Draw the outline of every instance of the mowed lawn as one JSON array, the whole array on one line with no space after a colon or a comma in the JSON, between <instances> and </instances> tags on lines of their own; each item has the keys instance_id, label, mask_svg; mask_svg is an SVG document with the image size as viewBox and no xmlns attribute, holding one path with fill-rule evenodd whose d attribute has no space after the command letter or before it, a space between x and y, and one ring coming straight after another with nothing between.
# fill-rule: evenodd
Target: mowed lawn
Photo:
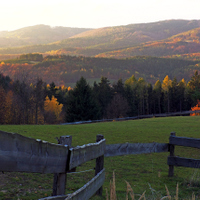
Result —
<instances>
[{"instance_id":1,"label":"mowed lawn","mask_svg":"<svg viewBox=\"0 0 200 200\"><path fill-rule=\"evenodd\" d=\"M0 130L10 132L14 132L29 137L40 139L54 143L57 143L56 137L64 135L72 135L72 146L82 145L95 142L97 134L103 134L106 139L106 144L125 143L144 143L153 142L168 143L171 132L176 132L176 136L183 136L187 137L200 138L200 116L186 117L179 117L157 118L124 121L116 122L118 121L99 123L76 125L1 125ZM137 194L136 199L146 190L146 199L158 199L166 195L165 185L167 186L172 196L175 195L177 182L179 185L179 199L187 199L191 198L193 191L196 196L200 198L200 173L199 169L195 169L179 167L175 167L175 173L174 177L169 178L167 160L169 153L161 153L134 155L120 156L105 158L106 179L103 188L103 197L93 197L92 199L106 199L106 188L109 192L109 185L114 170L116 177L116 187L118 199L125 199L126 195L126 180L130 183L135 194ZM53 174L47 174L10 173L6 172L0 174L0 199L36 199L51 195L53 182ZM71 193L81 187L91 179L94 175L95 161L91 161L77 168L77 171L83 171L91 169L92 171L67 175L67 189L66 193ZM175 147L175 155L190 158L200 159L200 150L193 148Z\"/></svg>"}]
</instances>

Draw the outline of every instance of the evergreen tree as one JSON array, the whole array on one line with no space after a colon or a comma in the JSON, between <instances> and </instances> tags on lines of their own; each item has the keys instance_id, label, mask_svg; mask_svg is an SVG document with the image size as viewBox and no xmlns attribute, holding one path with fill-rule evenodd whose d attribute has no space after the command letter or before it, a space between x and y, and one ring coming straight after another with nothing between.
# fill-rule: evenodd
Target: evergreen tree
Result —
<instances>
[{"instance_id":1,"label":"evergreen tree","mask_svg":"<svg viewBox=\"0 0 200 200\"><path fill-rule=\"evenodd\" d=\"M133 74L130 78L125 81L125 96L128 102L129 107L130 109L128 113L128 116L134 116L138 115L138 103L137 88L138 84L137 80Z\"/></svg>"},{"instance_id":2,"label":"evergreen tree","mask_svg":"<svg viewBox=\"0 0 200 200\"><path fill-rule=\"evenodd\" d=\"M178 93L179 105L179 109L180 113L181 111L186 109L187 110L185 103L185 96L186 84L184 79L182 79L178 84Z\"/></svg>"},{"instance_id":3,"label":"evergreen tree","mask_svg":"<svg viewBox=\"0 0 200 200\"><path fill-rule=\"evenodd\" d=\"M114 92L110 85L110 81L105 77L101 77L101 82L97 85L98 84L94 84L94 86L93 90L95 94L96 99L98 103L100 110L100 118L106 118L106 109L108 105L111 101L113 97Z\"/></svg>"},{"instance_id":4,"label":"evergreen tree","mask_svg":"<svg viewBox=\"0 0 200 200\"><path fill-rule=\"evenodd\" d=\"M198 99L200 99L200 74L199 76L198 71L195 71L195 73L192 77L190 81L188 83L188 89L189 89L188 93L190 97L193 102L192 101L192 106L196 105Z\"/></svg>"},{"instance_id":5,"label":"evergreen tree","mask_svg":"<svg viewBox=\"0 0 200 200\"><path fill-rule=\"evenodd\" d=\"M35 85L34 86L33 94L35 110L35 124L42 123L44 122L43 116L44 112L44 108L45 92L45 86L46 84L41 80L43 79L38 79Z\"/></svg>"},{"instance_id":6,"label":"evergreen tree","mask_svg":"<svg viewBox=\"0 0 200 200\"><path fill-rule=\"evenodd\" d=\"M53 82L49 85L48 90L48 95L51 100L52 96L57 97L56 93L58 89L56 87L55 83Z\"/></svg>"},{"instance_id":7,"label":"evergreen tree","mask_svg":"<svg viewBox=\"0 0 200 200\"><path fill-rule=\"evenodd\" d=\"M116 84L113 84L114 93L117 94L115 93L121 94L124 98L125 94L125 90L124 85L122 81L122 79L119 79Z\"/></svg>"},{"instance_id":8,"label":"evergreen tree","mask_svg":"<svg viewBox=\"0 0 200 200\"><path fill-rule=\"evenodd\" d=\"M69 122L79 121L94 120L98 118L98 108L93 95L91 87L89 85L83 77L81 77L79 81L76 82L76 85L74 89L69 91L67 96L66 99L65 112L66 110L66 121Z\"/></svg>"},{"instance_id":9,"label":"evergreen tree","mask_svg":"<svg viewBox=\"0 0 200 200\"><path fill-rule=\"evenodd\" d=\"M169 87L169 91L170 107L170 111L173 112L177 112L179 109L179 102L178 87L178 83L176 77L174 77L173 81L172 81L170 86Z\"/></svg>"},{"instance_id":10,"label":"evergreen tree","mask_svg":"<svg viewBox=\"0 0 200 200\"><path fill-rule=\"evenodd\" d=\"M162 85L160 81L161 80L157 80L155 84L154 85L154 89L153 87L154 93L154 113L158 113L161 114L161 105L162 89Z\"/></svg>"}]
</instances>

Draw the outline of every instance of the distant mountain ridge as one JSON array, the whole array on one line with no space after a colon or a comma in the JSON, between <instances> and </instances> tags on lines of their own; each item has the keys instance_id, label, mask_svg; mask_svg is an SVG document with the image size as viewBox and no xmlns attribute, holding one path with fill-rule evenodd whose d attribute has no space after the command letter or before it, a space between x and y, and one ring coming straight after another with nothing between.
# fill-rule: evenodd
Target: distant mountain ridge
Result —
<instances>
[{"instance_id":1,"label":"distant mountain ridge","mask_svg":"<svg viewBox=\"0 0 200 200\"><path fill-rule=\"evenodd\" d=\"M18 37L22 43L26 41L30 42L26 47L24 44L19 47L14 47L11 45L16 37L13 36L14 32L7 34L8 38L5 38L11 42L9 48L0 48L0 54L14 54L33 53L35 52L47 55L64 54L69 55L102 57L125 58L135 56L156 56L160 57L167 56L173 56L179 54L197 53L200 52L199 39L200 41L200 20L168 20L151 23L135 24L131 24L124 26L118 26L95 29L77 29L61 27L63 28L56 27L55 29L48 26L43 25L43 32L39 30L41 25L33 27L31 32L29 27L18 30ZM52 33L51 39L52 41L53 33L61 28L59 37L67 37L67 38L58 40L58 37L53 38L56 40L47 43ZM32 36L32 42L36 45L32 45L30 41L31 34L40 33L37 39L34 40ZM3 41L1 44L1 36L6 34L5 32L0 33L0 47L2 47ZM52 30L47 34L48 30ZM26 35L24 31L24 30L26 30Z\"/></svg>"},{"instance_id":2,"label":"distant mountain ridge","mask_svg":"<svg viewBox=\"0 0 200 200\"><path fill-rule=\"evenodd\" d=\"M85 31L91 30L92 29L82 28L75 28L56 26L58 27L51 27L47 25L40 24L40 25L31 26L23 28L13 31L1 31L0 34L0 48L6 47L25 46L29 45L46 44L65 39Z\"/></svg>"}]
</instances>

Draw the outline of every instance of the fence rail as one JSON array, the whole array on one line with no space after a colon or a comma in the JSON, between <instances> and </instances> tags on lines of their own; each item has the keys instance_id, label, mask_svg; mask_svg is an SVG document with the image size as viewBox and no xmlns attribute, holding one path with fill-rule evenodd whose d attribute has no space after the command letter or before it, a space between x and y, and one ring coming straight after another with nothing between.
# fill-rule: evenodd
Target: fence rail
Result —
<instances>
[{"instance_id":1,"label":"fence rail","mask_svg":"<svg viewBox=\"0 0 200 200\"><path fill-rule=\"evenodd\" d=\"M183 137L179 137L171 135L169 139L169 144L174 145L176 145L188 147L200 148L200 139L192 138Z\"/></svg>"},{"instance_id":2,"label":"fence rail","mask_svg":"<svg viewBox=\"0 0 200 200\"><path fill-rule=\"evenodd\" d=\"M48 142L25 137L21 135L14 133L9 133L0 131L0 161L1 159L0 170L2 171L9 172L13 171L18 172L25 172L48 173L59 173L66 172L66 166L68 154L68 148L60 145L49 143Z\"/></svg>"},{"instance_id":3,"label":"fence rail","mask_svg":"<svg viewBox=\"0 0 200 200\"><path fill-rule=\"evenodd\" d=\"M96 191L103 185L105 178L105 169L102 170L102 171L97 174L97 175L81 188L75 192L69 195L66 199L67 200L81 200L85 199L86 200L93 196Z\"/></svg>"},{"instance_id":4,"label":"fence rail","mask_svg":"<svg viewBox=\"0 0 200 200\"><path fill-rule=\"evenodd\" d=\"M118 144L114 144L106 145L106 148L104 156L106 157L117 156L133 154L137 154L154 153L167 152L168 150L168 144L164 143L157 143L153 142L155 143L130 143Z\"/></svg>"},{"instance_id":5,"label":"fence rail","mask_svg":"<svg viewBox=\"0 0 200 200\"><path fill-rule=\"evenodd\" d=\"M82 199L86 200L92 197L97 190L103 185L105 178L105 169L104 169L100 172L92 179L82 187L78 190L71 194L65 195L56 196L48 197L40 199L38 200L84 200Z\"/></svg>"},{"instance_id":6,"label":"fence rail","mask_svg":"<svg viewBox=\"0 0 200 200\"><path fill-rule=\"evenodd\" d=\"M69 170L70 170L88 161L92 160L101 156L104 155L105 147L106 143L105 139L102 140L96 143L87 144L82 146L79 146L74 148L70 148L69 150L71 155L70 157Z\"/></svg>"},{"instance_id":7,"label":"fence rail","mask_svg":"<svg viewBox=\"0 0 200 200\"><path fill-rule=\"evenodd\" d=\"M168 165L179 166L181 166L193 168L200 168L200 160L187 158L177 157L168 157Z\"/></svg>"}]
</instances>

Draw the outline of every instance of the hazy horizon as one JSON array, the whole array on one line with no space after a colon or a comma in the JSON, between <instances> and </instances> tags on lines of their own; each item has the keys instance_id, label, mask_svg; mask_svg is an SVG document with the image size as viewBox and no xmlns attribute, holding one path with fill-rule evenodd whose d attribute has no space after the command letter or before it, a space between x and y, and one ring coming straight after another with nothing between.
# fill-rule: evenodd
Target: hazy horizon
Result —
<instances>
[{"instance_id":1,"label":"hazy horizon","mask_svg":"<svg viewBox=\"0 0 200 200\"><path fill-rule=\"evenodd\" d=\"M38 26L40 25L49 26L52 28L60 27L71 28L80 28L91 29L106 28L106 25L105 27L92 28L90 27L71 27L67 26L69 27L65 26L52 26L48 24L36 24L34 25L33 25L22 27L12 30L0 30L0 32L5 32L3 31L8 32L10 32L18 30L29 27ZM111 26L107 26L108 27L123 26L129 25L132 24L142 24L155 23L164 21L177 20L183 20L187 21L194 20L200 20L200 19L165 19L167 20L162 20L149 22L137 23L132 23L119 25Z\"/></svg>"},{"instance_id":2,"label":"hazy horizon","mask_svg":"<svg viewBox=\"0 0 200 200\"><path fill-rule=\"evenodd\" d=\"M130 24L147 23L168 20L174 19L193 20L200 20L199 12L200 0L171 0L167 1L161 0L144 0L133 2L135 1L124 0L123 2L118 0L113 1L101 0L103 1L83 0L42 0L29 1L17 0L19 1L12 0L8 0L1 3L2 7L0 14L1 19L0 24L0 31L11 31L30 26L42 24L54 27L59 26L77 28L100 28L104 27L126 25Z\"/></svg>"}]
</instances>

